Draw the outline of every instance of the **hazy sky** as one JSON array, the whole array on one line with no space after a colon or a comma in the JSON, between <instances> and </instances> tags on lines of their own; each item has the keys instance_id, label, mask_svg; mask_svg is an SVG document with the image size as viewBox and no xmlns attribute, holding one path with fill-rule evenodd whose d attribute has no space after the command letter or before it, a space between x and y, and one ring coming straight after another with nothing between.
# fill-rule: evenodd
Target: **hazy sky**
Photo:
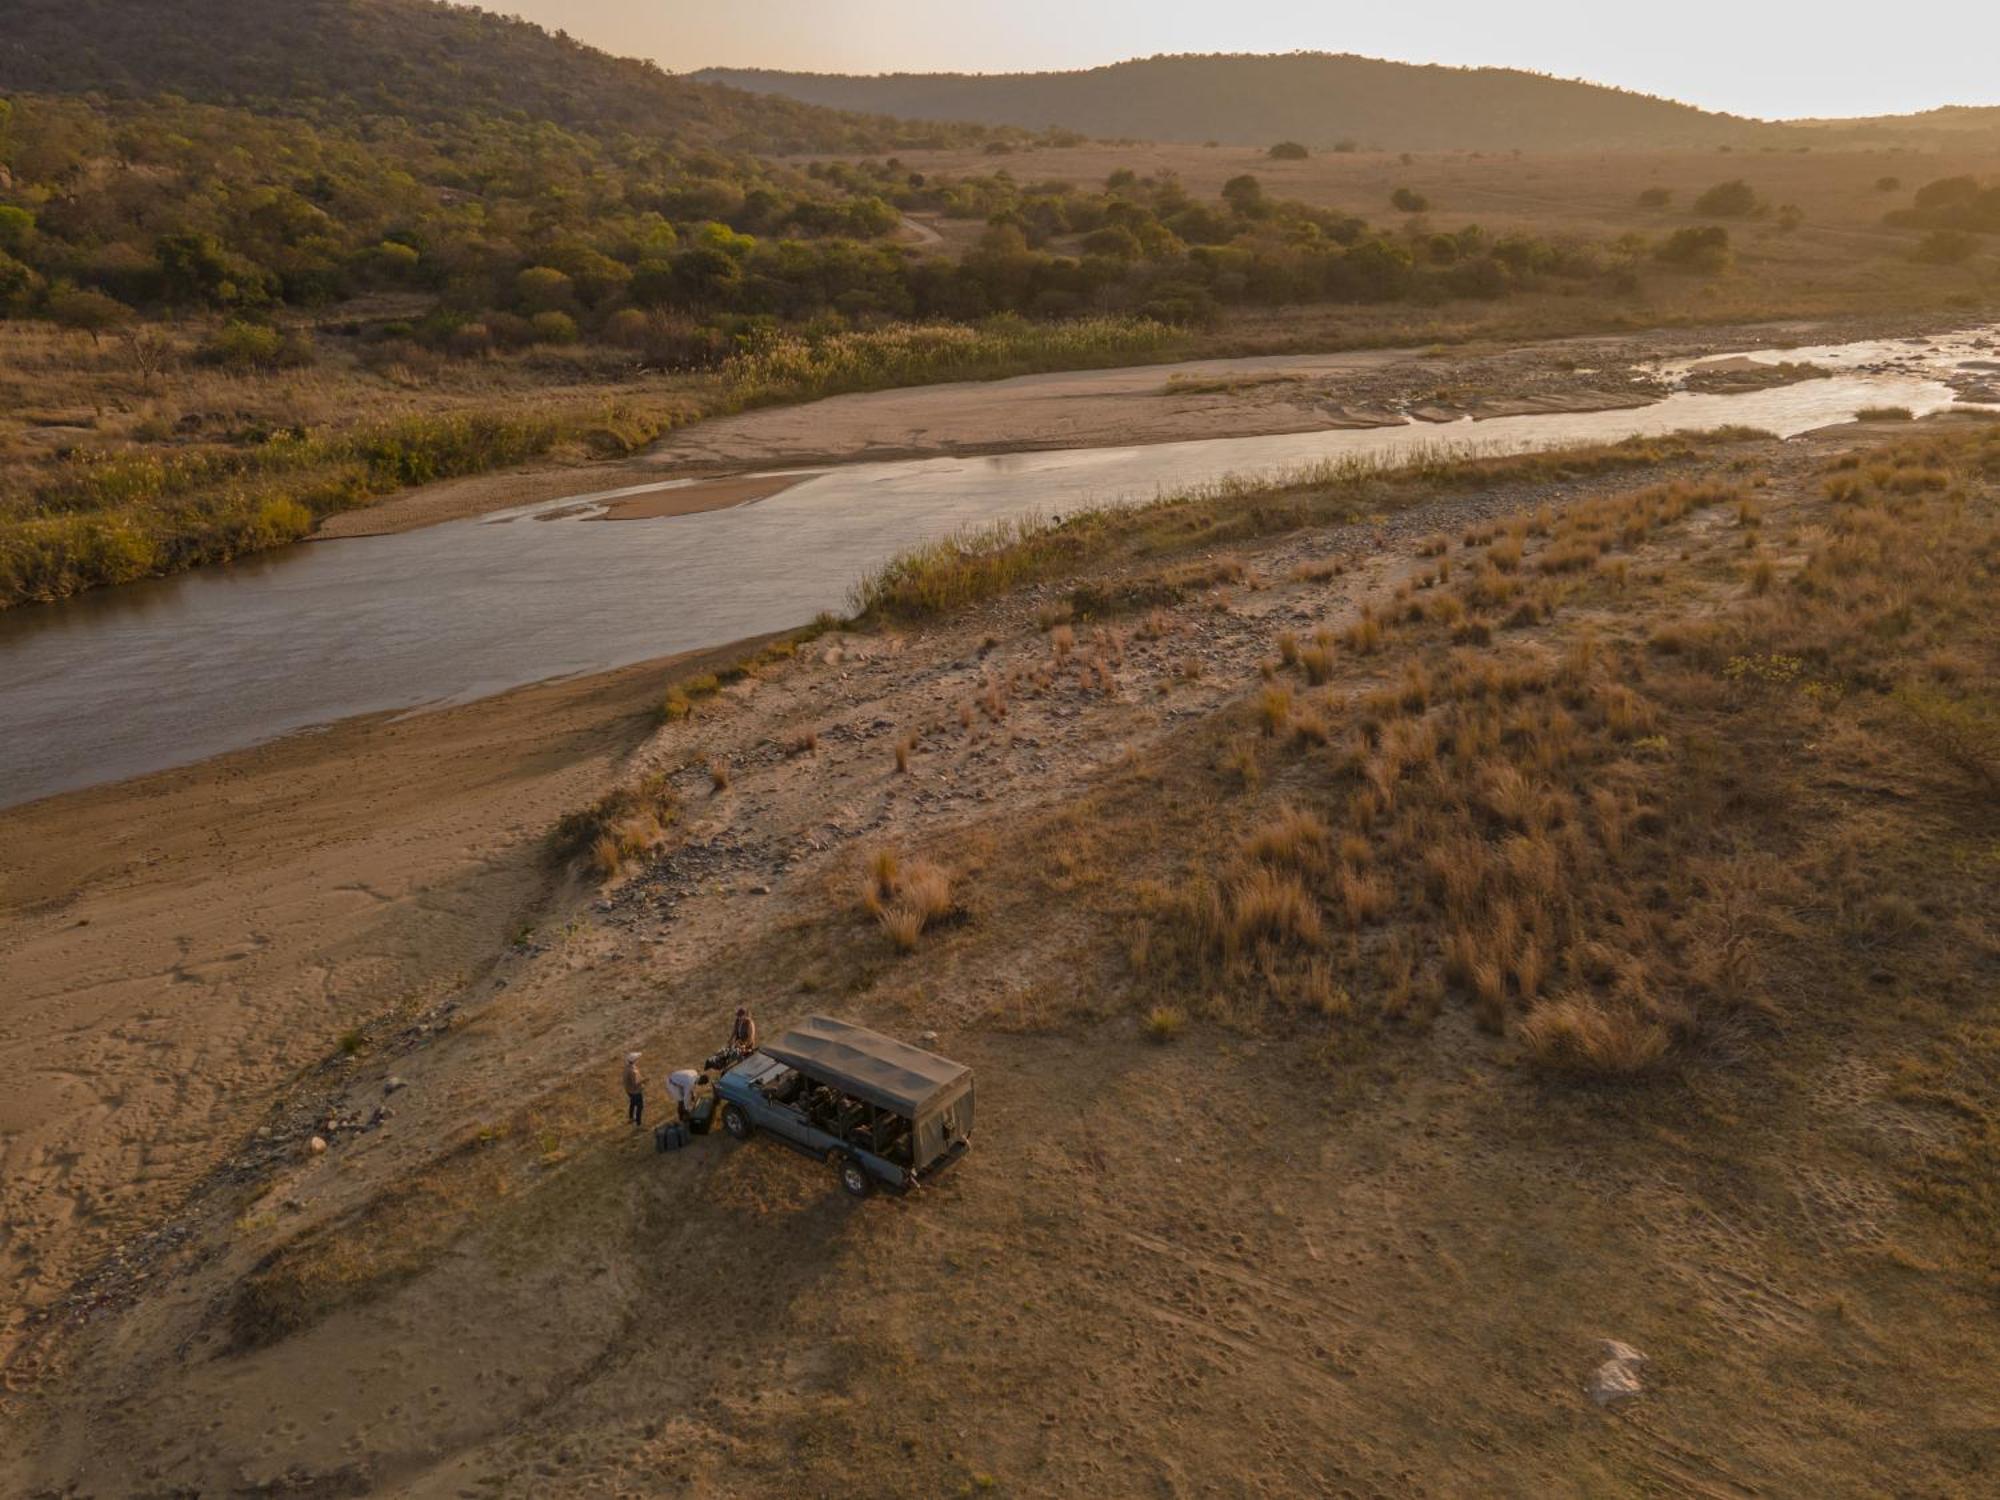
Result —
<instances>
[{"instance_id":1,"label":"hazy sky","mask_svg":"<svg viewBox=\"0 0 2000 1500\"><path fill-rule=\"evenodd\" d=\"M1905 112L1946 103L2000 104L2000 0L1930 0L1907 10L1875 0L1588 0L1370 0L1362 5L1339 0L481 0L616 53L651 57L675 72L719 64L838 72L1035 70L1082 67L1160 52L1327 50L1411 61L1513 66L1614 84L1734 112L1769 117Z\"/></svg>"}]
</instances>

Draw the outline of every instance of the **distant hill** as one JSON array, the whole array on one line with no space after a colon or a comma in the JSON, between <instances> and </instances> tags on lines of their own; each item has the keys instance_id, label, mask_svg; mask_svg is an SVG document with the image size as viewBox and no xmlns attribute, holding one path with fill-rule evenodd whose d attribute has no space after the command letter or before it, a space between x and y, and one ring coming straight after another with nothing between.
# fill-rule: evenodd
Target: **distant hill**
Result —
<instances>
[{"instance_id":1,"label":"distant hill","mask_svg":"<svg viewBox=\"0 0 2000 1500\"><path fill-rule=\"evenodd\" d=\"M1398 150L1549 150L1693 147L1761 143L1787 133L1784 128L1631 92L1508 69L1422 66L1345 55L1300 53L1277 56L1238 55L1162 56L1076 72L994 75L949 74L854 76L711 68L690 77L834 108L907 117L1079 130L1095 137L1263 145L1290 139L1321 150L1343 143Z\"/></svg>"},{"instance_id":2,"label":"distant hill","mask_svg":"<svg viewBox=\"0 0 2000 1500\"><path fill-rule=\"evenodd\" d=\"M1906 115L1832 119L1814 119L1791 122L1798 127L1822 133L1812 139L1831 136L1856 145L1910 145L1949 149L1993 149L2000 146L2000 106L1948 106Z\"/></svg>"},{"instance_id":3,"label":"distant hill","mask_svg":"<svg viewBox=\"0 0 2000 1500\"><path fill-rule=\"evenodd\" d=\"M429 0L6 0L0 7L0 94L99 94L115 99L173 94L194 102L237 106L338 124L361 112L441 124L470 115L543 120L604 136L620 134L745 150L873 150L978 139L986 131L848 116L772 94L754 95L666 74L649 62L618 58L519 20Z\"/></svg>"}]
</instances>

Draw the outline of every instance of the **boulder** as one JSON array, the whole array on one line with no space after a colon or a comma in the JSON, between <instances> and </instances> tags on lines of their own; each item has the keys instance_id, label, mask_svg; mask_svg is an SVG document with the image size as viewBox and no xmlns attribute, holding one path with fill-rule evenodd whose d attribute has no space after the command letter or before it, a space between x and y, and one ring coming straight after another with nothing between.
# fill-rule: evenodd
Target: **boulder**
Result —
<instances>
[{"instance_id":1,"label":"boulder","mask_svg":"<svg viewBox=\"0 0 2000 1500\"><path fill-rule=\"evenodd\" d=\"M1640 1395L1644 1388L1639 1371L1648 1363L1647 1356L1628 1345L1615 1340L1604 1340L1602 1346L1602 1361L1593 1372L1587 1384L1588 1393L1598 1405L1605 1406Z\"/></svg>"}]
</instances>

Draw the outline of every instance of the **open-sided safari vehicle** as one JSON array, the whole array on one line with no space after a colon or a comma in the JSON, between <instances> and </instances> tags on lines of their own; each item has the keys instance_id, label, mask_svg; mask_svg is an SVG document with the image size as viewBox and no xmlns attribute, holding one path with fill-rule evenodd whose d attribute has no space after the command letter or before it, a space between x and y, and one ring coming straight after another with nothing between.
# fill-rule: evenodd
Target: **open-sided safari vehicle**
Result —
<instances>
[{"instance_id":1,"label":"open-sided safari vehicle","mask_svg":"<svg viewBox=\"0 0 2000 1500\"><path fill-rule=\"evenodd\" d=\"M935 1175L967 1151L973 1118L973 1081L968 1067L862 1027L816 1015L729 1067L715 1083L725 1130L739 1141L761 1129L835 1165L846 1192L865 1197L878 1182L901 1192Z\"/></svg>"}]
</instances>

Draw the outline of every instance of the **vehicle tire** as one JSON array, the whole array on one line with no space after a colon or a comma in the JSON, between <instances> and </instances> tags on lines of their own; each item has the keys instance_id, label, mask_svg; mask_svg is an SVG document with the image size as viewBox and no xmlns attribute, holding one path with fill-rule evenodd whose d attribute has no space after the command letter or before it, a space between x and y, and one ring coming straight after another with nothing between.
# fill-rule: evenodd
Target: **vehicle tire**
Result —
<instances>
[{"instance_id":1,"label":"vehicle tire","mask_svg":"<svg viewBox=\"0 0 2000 1500\"><path fill-rule=\"evenodd\" d=\"M873 1190L874 1180L860 1161L852 1157L843 1157L836 1165L842 1187L850 1195L857 1198L866 1198Z\"/></svg>"},{"instance_id":2,"label":"vehicle tire","mask_svg":"<svg viewBox=\"0 0 2000 1500\"><path fill-rule=\"evenodd\" d=\"M734 1103L726 1103L722 1110L722 1123L725 1130L733 1139L740 1141L749 1139L755 1127L746 1112Z\"/></svg>"}]
</instances>

